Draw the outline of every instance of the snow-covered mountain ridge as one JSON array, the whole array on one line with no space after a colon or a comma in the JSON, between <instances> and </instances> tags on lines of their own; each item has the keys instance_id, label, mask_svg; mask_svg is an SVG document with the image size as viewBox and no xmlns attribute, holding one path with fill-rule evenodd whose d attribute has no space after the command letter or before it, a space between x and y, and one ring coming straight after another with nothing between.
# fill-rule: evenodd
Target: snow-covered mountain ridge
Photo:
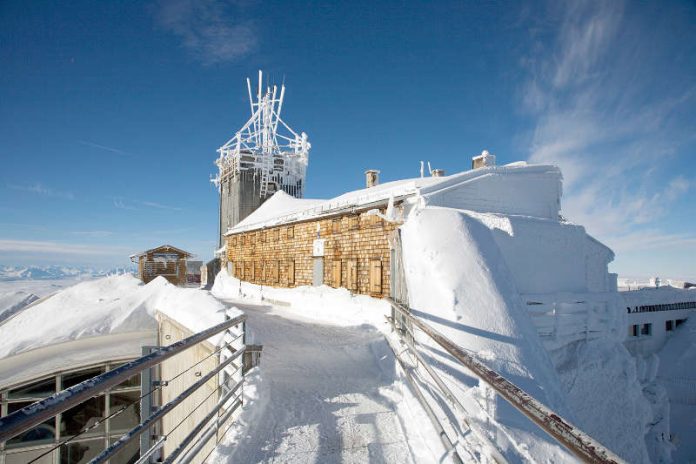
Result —
<instances>
[{"instance_id":1,"label":"snow-covered mountain ridge","mask_svg":"<svg viewBox=\"0 0 696 464\"><path fill-rule=\"evenodd\" d=\"M83 266L62 266L58 265L36 266L22 266L0 265L0 281L37 280L46 280L88 278L100 277L115 274L129 273L131 270L127 268L100 269Z\"/></svg>"}]
</instances>

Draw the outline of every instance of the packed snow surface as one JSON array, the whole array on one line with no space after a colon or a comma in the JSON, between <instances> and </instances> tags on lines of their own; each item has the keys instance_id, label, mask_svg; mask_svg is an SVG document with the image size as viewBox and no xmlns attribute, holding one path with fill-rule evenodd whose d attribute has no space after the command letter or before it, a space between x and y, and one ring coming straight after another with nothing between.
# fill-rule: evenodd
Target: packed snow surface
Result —
<instances>
[{"instance_id":1,"label":"packed snow surface","mask_svg":"<svg viewBox=\"0 0 696 464\"><path fill-rule=\"evenodd\" d=\"M131 275L118 275L81 283L59 292L51 297L21 311L0 326L0 378L3 383L31 374L31 370L46 372L84 361L97 361L93 357L122 357L126 353L139 355L141 350L136 338L125 339L122 347L109 346L106 342L99 343L100 337L134 334L142 334L142 339L156 339L157 328L156 311L165 314L194 332L200 331L225 320L225 306L206 292L196 289L178 288L160 277L145 285ZM53 347L51 351L32 361L31 368L13 365L12 359L45 347ZM74 348L69 361L66 352L70 350L68 342L78 342L89 343ZM211 338L211 342L217 343L218 336Z\"/></svg>"},{"instance_id":2,"label":"packed snow surface","mask_svg":"<svg viewBox=\"0 0 696 464\"><path fill-rule=\"evenodd\" d=\"M12 316L28 305L39 299L35 294L22 291L18 291L14 292L6 292L0 293L0 324L4 321Z\"/></svg>"},{"instance_id":3,"label":"packed snow surface","mask_svg":"<svg viewBox=\"0 0 696 464\"><path fill-rule=\"evenodd\" d=\"M378 326L384 326L388 305L384 302L361 296L353 297L346 290L306 287L290 290L268 288L240 282L222 272L218 277L212 291L214 295L243 310L248 315L247 328L250 343L263 345L262 359L259 369L248 378L251 387L244 387L248 402L240 419L208 462L285 462L302 463L367 462L388 463L437 462L443 455L436 435L412 398L401 387L393 356ZM260 301L263 296L265 304L253 305L249 301Z\"/></svg>"}]
</instances>

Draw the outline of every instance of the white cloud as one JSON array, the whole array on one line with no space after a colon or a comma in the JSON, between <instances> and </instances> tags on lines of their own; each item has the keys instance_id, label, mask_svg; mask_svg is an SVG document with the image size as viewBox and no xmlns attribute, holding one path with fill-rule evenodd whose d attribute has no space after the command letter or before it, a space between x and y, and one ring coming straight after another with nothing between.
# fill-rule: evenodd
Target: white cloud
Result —
<instances>
[{"instance_id":1,"label":"white cloud","mask_svg":"<svg viewBox=\"0 0 696 464\"><path fill-rule=\"evenodd\" d=\"M0 254L17 253L25 254L32 253L38 253L50 255L68 255L91 256L123 256L130 251L124 247L89 245L48 241L14 240L4 239L0 239Z\"/></svg>"},{"instance_id":2,"label":"white cloud","mask_svg":"<svg viewBox=\"0 0 696 464\"><path fill-rule=\"evenodd\" d=\"M242 18L244 9L241 2L218 0L169 0L160 2L156 17L158 24L163 28L177 35L181 40L184 47L196 58L205 64L211 64L234 61L248 54L256 47L258 39L252 21Z\"/></svg>"},{"instance_id":3,"label":"white cloud","mask_svg":"<svg viewBox=\"0 0 696 464\"><path fill-rule=\"evenodd\" d=\"M26 185L8 184L7 187L11 189L21 191L28 192L45 196L49 197L53 197L66 199L73 200L75 197L73 193L69 192L61 191L50 188L42 184L37 182L37 183Z\"/></svg>"},{"instance_id":4,"label":"white cloud","mask_svg":"<svg viewBox=\"0 0 696 464\"><path fill-rule=\"evenodd\" d=\"M78 143L87 146L119 155L120 156L133 156L132 154L122 150L115 148L103 145L88 141L82 140L78 140Z\"/></svg>"},{"instance_id":5,"label":"white cloud","mask_svg":"<svg viewBox=\"0 0 696 464\"><path fill-rule=\"evenodd\" d=\"M696 235L679 235L664 231L660 223L669 213L672 203L686 196L694 185L683 175L671 173L665 166L682 154L683 146L692 136L690 127L676 116L693 107L696 88L687 74L676 69L665 72L664 62L671 60L676 48L689 46L675 41L670 37L672 23L654 18L645 19L646 11L638 12L636 3L580 1L568 3L552 3L550 7L560 20L550 42L537 41L522 62L529 75L520 95L525 111L535 119L529 158L532 162L557 164L562 168L564 176L563 214L572 221L585 225L588 231L618 250L670 247L677 243L683 246L696 247ZM667 5L655 11L673 18ZM650 53L657 48L661 54Z\"/></svg>"}]
</instances>

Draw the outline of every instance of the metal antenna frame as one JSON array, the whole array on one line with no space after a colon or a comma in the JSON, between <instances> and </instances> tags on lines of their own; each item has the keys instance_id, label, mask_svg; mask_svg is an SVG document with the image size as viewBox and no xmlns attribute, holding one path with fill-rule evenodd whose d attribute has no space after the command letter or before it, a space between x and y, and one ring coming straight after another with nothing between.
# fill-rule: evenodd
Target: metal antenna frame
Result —
<instances>
[{"instance_id":1,"label":"metal antenna frame","mask_svg":"<svg viewBox=\"0 0 696 464\"><path fill-rule=\"evenodd\" d=\"M289 193L302 199L309 154L311 145L305 132L298 134L281 119L281 115L285 94L285 84L281 84L279 96L277 85L263 87L263 73L259 69L258 84L255 99L252 93L252 84L250 78L246 79L250 105L251 117L233 137L218 149L219 157L216 161L219 171L218 176L212 180L219 187L223 179L236 176L242 171L252 171L260 177L260 194L262 198L272 191L271 184L275 184L278 189L283 189L283 185L294 186Z\"/></svg>"}]
</instances>

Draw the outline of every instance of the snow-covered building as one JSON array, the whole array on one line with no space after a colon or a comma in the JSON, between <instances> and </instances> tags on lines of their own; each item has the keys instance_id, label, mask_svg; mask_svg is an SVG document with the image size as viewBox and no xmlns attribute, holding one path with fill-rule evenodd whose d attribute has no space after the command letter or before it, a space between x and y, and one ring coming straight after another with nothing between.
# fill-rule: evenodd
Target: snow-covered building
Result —
<instances>
[{"instance_id":1,"label":"snow-covered building","mask_svg":"<svg viewBox=\"0 0 696 464\"><path fill-rule=\"evenodd\" d=\"M220 323L239 312L231 310L205 292L175 287L160 277L145 285L131 275L121 275L80 283L33 305L24 307L0 325L0 416L4 417L28 405L142 356L144 347L169 345L195 333ZM0 445L0 464L23 464L36 459L39 464L70 464L87 462L140 422L141 376L138 374L105 393L91 399ZM158 433L173 432L165 448L170 452L187 432L185 428L173 429L190 412L192 422L207 413L220 397L206 385L164 418ZM159 378L170 379L187 367L195 364L208 369L219 361L214 355L222 336L216 336L166 361L159 366ZM188 376L180 376L156 394L163 405L197 379L192 370ZM109 461L115 463L135 462L140 450L137 440ZM91 429L59 447L61 442L87 428ZM112 418L103 419L126 405L126 410ZM208 452L215 446L213 442L207 445Z\"/></svg>"},{"instance_id":2,"label":"snow-covered building","mask_svg":"<svg viewBox=\"0 0 696 464\"><path fill-rule=\"evenodd\" d=\"M176 247L165 244L152 249L147 250L131 255L130 258L133 263L137 264L137 275L143 282L148 283L160 275L175 285L183 285L187 284L188 280L189 269L186 261L194 255ZM196 262L199 271L200 273L200 262Z\"/></svg>"}]
</instances>

